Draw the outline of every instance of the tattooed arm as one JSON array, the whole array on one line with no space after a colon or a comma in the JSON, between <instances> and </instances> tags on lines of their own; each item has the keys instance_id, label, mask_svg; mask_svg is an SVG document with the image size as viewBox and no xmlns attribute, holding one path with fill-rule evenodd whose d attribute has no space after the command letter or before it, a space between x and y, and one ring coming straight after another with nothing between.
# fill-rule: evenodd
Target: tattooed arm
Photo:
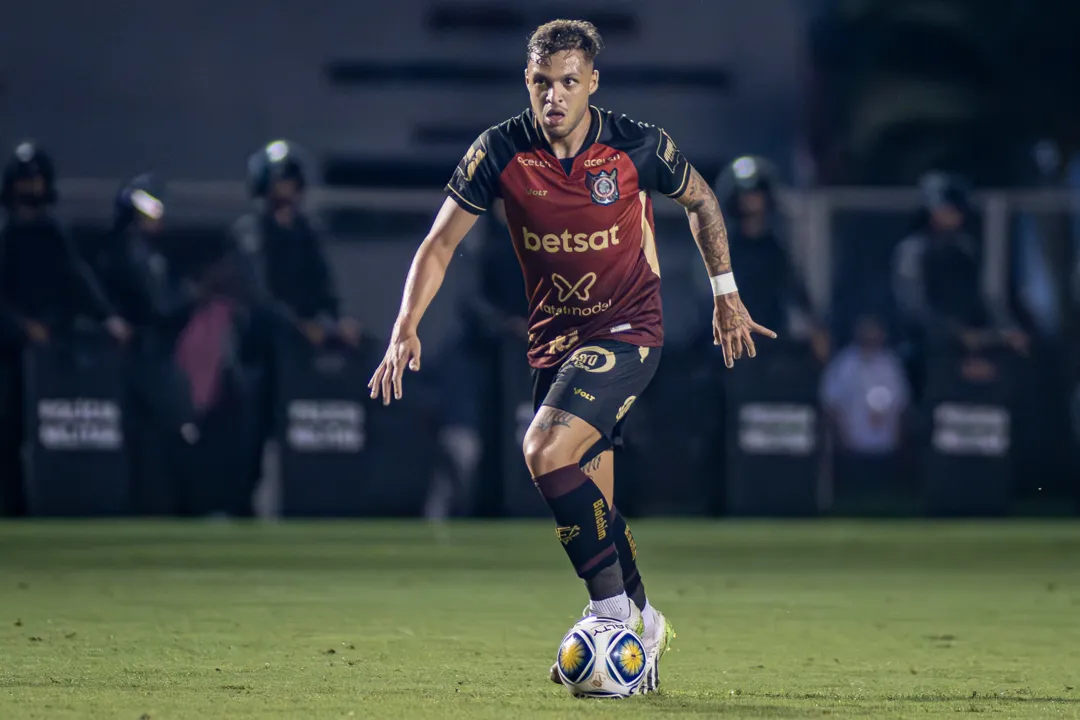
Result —
<instances>
[{"instance_id":1,"label":"tattooed arm","mask_svg":"<svg viewBox=\"0 0 1080 720\"><path fill-rule=\"evenodd\" d=\"M676 199L686 211L693 236L701 254L710 277L732 272L732 268L726 228L719 203L712 190L695 168L690 167L686 190ZM716 296L713 320L714 343L722 346L727 367L732 367L735 360L741 358L744 345L750 357L757 355L751 333L756 332L771 338L777 338L776 333L755 323L744 306L738 292Z\"/></svg>"}]
</instances>

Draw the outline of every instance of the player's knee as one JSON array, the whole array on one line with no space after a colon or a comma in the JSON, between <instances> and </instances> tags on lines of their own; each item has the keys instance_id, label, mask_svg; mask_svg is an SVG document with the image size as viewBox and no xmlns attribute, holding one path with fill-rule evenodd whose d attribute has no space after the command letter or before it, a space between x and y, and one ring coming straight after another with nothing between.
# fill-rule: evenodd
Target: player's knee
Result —
<instances>
[{"instance_id":1,"label":"player's knee","mask_svg":"<svg viewBox=\"0 0 1080 720\"><path fill-rule=\"evenodd\" d=\"M526 463L532 476L535 478L560 468L576 463L579 459L574 457L575 448L548 433L531 430L527 432L523 445L523 451Z\"/></svg>"}]
</instances>

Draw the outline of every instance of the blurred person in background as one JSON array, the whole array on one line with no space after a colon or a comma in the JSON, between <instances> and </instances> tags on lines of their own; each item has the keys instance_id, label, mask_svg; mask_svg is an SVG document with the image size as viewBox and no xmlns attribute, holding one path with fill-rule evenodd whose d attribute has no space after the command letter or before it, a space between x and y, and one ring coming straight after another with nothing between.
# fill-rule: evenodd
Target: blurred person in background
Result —
<instances>
[{"instance_id":1,"label":"blurred person in background","mask_svg":"<svg viewBox=\"0 0 1080 720\"><path fill-rule=\"evenodd\" d=\"M969 231L970 204L967 184L959 177L936 171L924 176L919 183L924 205L913 233L899 243L894 252L892 285L904 343L904 358L916 398L921 397L924 380L923 364L929 351L943 349L973 356L986 349L1005 346L1024 354L1028 349L1028 337L1017 325L1006 308L987 302L982 289L981 242ZM985 366L981 360L972 369Z\"/></svg>"},{"instance_id":2,"label":"blurred person in background","mask_svg":"<svg viewBox=\"0 0 1080 720\"><path fill-rule=\"evenodd\" d=\"M138 175L124 183L118 192L114 204L112 233L108 244L95 265L104 286L135 330L133 346L140 351L156 352L159 342L168 348L175 339L175 335L188 319L197 296L195 285L177 276L163 245L162 233L166 207L164 184L152 173Z\"/></svg>"},{"instance_id":3,"label":"blurred person in background","mask_svg":"<svg viewBox=\"0 0 1080 720\"><path fill-rule=\"evenodd\" d=\"M854 332L854 342L840 351L829 363L822 378L820 392L827 418L838 442L835 470L836 494L841 503L846 498L891 488L899 478L897 469L903 436L904 418L910 399L909 387L900 358L886 343L886 332L879 318L865 314L857 320Z\"/></svg>"},{"instance_id":4,"label":"blurred person in background","mask_svg":"<svg viewBox=\"0 0 1080 720\"><path fill-rule=\"evenodd\" d=\"M354 347L361 343L361 327L354 319L341 317L339 299L323 246L324 231L317 219L306 212L303 206L307 181L304 151L292 142L275 139L250 156L247 169L249 194L257 204L256 211L240 218L234 226L233 233L245 277L251 314L245 342L245 354L254 373L258 429L257 456L250 484L253 490L261 479L263 445L272 434L275 402L276 355L279 341L290 333L299 332L316 348L329 341L339 341Z\"/></svg>"},{"instance_id":5,"label":"blurred person in background","mask_svg":"<svg viewBox=\"0 0 1080 720\"><path fill-rule=\"evenodd\" d=\"M32 143L25 142L18 145L3 169L0 203L5 213L0 231L0 367L3 373L0 406L0 512L5 505L11 513L23 512L19 450L23 420L22 399L22 349L29 344L44 345L69 337L83 317L103 323L106 331L119 342L126 342L130 334L130 327L117 313L67 233L52 213L57 197L54 163L48 154Z\"/></svg>"},{"instance_id":6,"label":"blurred person in background","mask_svg":"<svg viewBox=\"0 0 1080 720\"><path fill-rule=\"evenodd\" d=\"M284 140L275 140L251 156L248 167L249 193L259 204L259 210L241 218L235 228L241 250L246 253L253 264L260 285L276 316L287 321L299 330L315 345L321 344L329 337L337 337L352 345L359 343L360 327L354 320L340 317L338 297L322 245L324 232L316 218L304 211L303 202L307 181L302 149Z\"/></svg>"},{"instance_id":7,"label":"blurred person in background","mask_svg":"<svg viewBox=\"0 0 1080 720\"><path fill-rule=\"evenodd\" d=\"M816 315L804 283L793 261L787 241L780 232L777 194L779 180L772 164L760 157L742 156L726 166L715 183L716 193L722 205L725 217L731 219L728 231L733 265L740 267L740 278L746 278L746 289L740 291L747 306L755 308L755 316L765 327L786 329L785 337L807 336L816 357L823 363L828 357L829 339L825 325Z\"/></svg>"},{"instance_id":8,"label":"blurred person in background","mask_svg":"<svg viewBox=\"0 0 1080 720\"><path fill-rule=\"evenodd\" d=\"M198 433L190 384L177 363L176 353L179 337L191 319L204 293L202 286L183 276L165 246L162 236L166 212L165 184L153 174L146 172L123 183L114 201L112 234L95 264L104 286L133 327L128 373L132 412L126 416L136 421L128 427L128 436L139 439L128 447L143 486L139 488L139 510L153 514L168 514L184 511L177 499L185 492L190 464L184 462L183 448L197 441Z\"/></svg>"},{"instance_id":9,"label":"blurred person in background","mask_svg":"<svg viewBox=\"0 0 1080 720\"><path fill-rule=\"evenodd\" d=\"M500 201L484 219L486 232L468 234L461 244L462 258L475 272L475 291L467 293L461 304L461 335L446 346L438 365L441 403L439 443L445 461L437 468L425 505L425 516L436 521L457 515L471 515L476 509L474 499L476 481L485 451L498 446L500 438L497 422L502 392L500 358L506 343L515 342L525 348L528 337L527 304L523 301L524 288L513 245L505 240L506 218Z\"/></svg>"}]
</instances>

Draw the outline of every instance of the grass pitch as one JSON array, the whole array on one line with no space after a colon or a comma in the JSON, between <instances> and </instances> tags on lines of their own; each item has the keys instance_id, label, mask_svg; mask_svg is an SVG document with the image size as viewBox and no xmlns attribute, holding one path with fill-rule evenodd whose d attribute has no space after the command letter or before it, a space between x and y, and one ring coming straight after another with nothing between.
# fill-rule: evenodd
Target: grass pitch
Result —
<instances>
[{"instance_id":1,"label":"grass pitch","mask_svg":"<svg viewBox=\"0 0 1080 720\"><path fill-rule=\"evenodd\" d=\"M454 524L441 540L424 524L382 522L218 525L198 523L0 523L0 719L76 719L469 718L671 717L900 718L986 713L1011 718L1080 717L1080 523L762 523L649 521L634 524L646 586L653 601L673 618L679 637L663 668L662 694L622 701L578 701L545 679L559 640L581 610L585 597L547 523Z\"/></svg>"}]
</instances>

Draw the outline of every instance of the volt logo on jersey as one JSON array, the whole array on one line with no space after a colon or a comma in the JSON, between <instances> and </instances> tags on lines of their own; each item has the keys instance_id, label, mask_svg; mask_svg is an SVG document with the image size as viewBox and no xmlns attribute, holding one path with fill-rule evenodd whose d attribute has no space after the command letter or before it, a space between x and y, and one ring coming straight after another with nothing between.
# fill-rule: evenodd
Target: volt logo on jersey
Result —
<instances>
[{"instance_id":1,"label":"volt logo on jersey","mask_svg":"<svg viewBox=\"0 0 1080 720\"><path fill-rule=\"evenodd\" d=\"M593 272L589 272L573 283L558 273L552 273L552 280L558 292L558 302L565 302L573 296L586 303L589 299L591 290L597 279L597 275Z\"/></svg>"},{"instance_id":2,"label":"volt logo on jersey","mask_svg":"<svg viewBox=\"0 0 1080 720\"><path fill-rule=\"evenodd\" d=\"M601 171L595 174L586 172L586 185L590 192L591 198L594 203L600 205L611 205L620 199L618 183L618 168L611 171Z\"/></svg>"}]
</instances>

